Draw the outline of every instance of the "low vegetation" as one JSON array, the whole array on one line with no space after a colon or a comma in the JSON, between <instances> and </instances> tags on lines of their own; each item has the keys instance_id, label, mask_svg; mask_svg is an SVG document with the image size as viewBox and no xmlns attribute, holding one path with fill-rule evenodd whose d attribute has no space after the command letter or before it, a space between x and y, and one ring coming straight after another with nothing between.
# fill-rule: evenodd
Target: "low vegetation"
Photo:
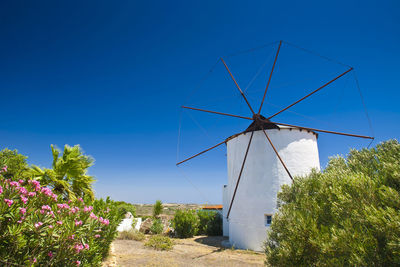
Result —
<instances>
[{"instance_id":1,"label":"low vegetation","mask_svg":"<svg viewBox=\"0 0 400 267\"><path fill-rule=\"evenodd\" d=\"M192 237L197 233L198 229L199 219L195 210L177 210L174 217L172 221L172 226L175 230L175 234L180 238L185 238Z\"/></svg>"},{"instance_id":2,"label":"low vegetation","mask_svg":"<svg viewBox=\"0 0 400 267\"><path fill-rule=\"evenodd\" d=\"M331 158L327 167L323 172L313 172L305 178L296 178L293 184L282 187L282 191L278 196L281 206L273 218L265 248L268 264L272 266L400 266L400 145L395 139L380 144L371 149L352 150L346 158L341 157Z\"/></svg>"},{"instance_id":3,"label":"low vegetation","mask_svg":"<svg viewBox=\"0 0 400 267\"><path fill-rule=\"evenodd\" d=\"M153 234L162 234L164 226L161 220L162 219L154 219L151 227L150 228L150 232Z\"/></svg>"},{"instance_id":4,"label":"low vegetation","mask_svg":"<svg viewBox=\"0 0 400 267\"><path fill-rule=\"evenodd\" d=\"M161 235L153 235L146 241L144 245L147 247L149 247L158 250L172 250L173 248L174 243L173 242L169 237Z\"/></svg>"},{"instance_id":5,"label":"low vegetation","mask_svg":"<svg viewBox=\"0 0 400 267\"><path fill-rule=\"evenodd\" d=\"M197 234L204 235L215 236L222 235L222 217L217 211L199 210L197 211L188 209L186 210L180 210L176 211L175 215L172 221L172 225L175 231L176 236L180 238L185 238L192 237Z\"/></svg>"},{"instance_id":6,"label":"low vegetation","mask_svg":"<svg viewBox=\"0 0 400 267\"><path fill-rule=\"evenodd\" d=\"M128 231L124 231L120 232L117 238L123 240L129 240L142 241L146 238L145 234L144 234L139 231L135 229L132 229Z\"/></svg>"}]
</instances>

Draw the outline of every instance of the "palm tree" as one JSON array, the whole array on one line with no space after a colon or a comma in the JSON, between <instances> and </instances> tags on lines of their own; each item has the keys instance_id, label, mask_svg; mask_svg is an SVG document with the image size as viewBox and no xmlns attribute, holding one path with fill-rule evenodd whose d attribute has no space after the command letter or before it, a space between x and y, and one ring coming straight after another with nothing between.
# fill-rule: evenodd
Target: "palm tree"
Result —
<instances>
[{"instance_id":1,"label":"palm tree","mask_svg":"<svg viewBox=\"0 0 400 267\"><path fill-rule=\"evenodd\" d=\"M71 147L65 144L62 156L60 156L60 150L51 145L52 153L53 156L52 169L42 169L38 166L32 165L31 169L31 173L34 178L41 181L41 184L50 186L58 194L62 195L66 198L74 199L87 196L94 200L94 193L92 185L95 180L94 177L87 174L88 168L93 165L94 160L91 156L84 155L79 145Z\"/></svg>"}]
</instances>

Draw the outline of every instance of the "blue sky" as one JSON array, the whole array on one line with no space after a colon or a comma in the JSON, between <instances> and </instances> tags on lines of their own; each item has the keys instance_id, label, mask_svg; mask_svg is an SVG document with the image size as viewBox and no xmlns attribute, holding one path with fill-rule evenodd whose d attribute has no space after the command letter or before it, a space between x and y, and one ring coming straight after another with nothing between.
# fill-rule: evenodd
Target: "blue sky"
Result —
<instances>
[{"instance_id":1,"label":"blue sky","mask_svg":"<svg viewBox=\"0 0 400 267\"><path fill-rule=\"evenodd\" d=\"M29 157L29 162L48 168L51 161L50 143L58 146L80 144L86 152L96 158L96 164L89 171L99 179L95 186L98 197L110 195L114 199L140 203L150 203L160 199L165 202L220 203L222 187L226 180L225 154L224 147L180 168L176 168L178 131L181 126L179 158L201 150L246 127L248 123L204 114L181 112L180 105L188 103L243 115L249 115L234 86L218 64L211 75L201 84L202 79L219 57L280 40L295 44L354 67L368 108L377 142L392 138L399 138L400 126L399 90L400 4L396 1L254 1L246 4L241 1L4 1L0 5L0 80L3 114L0 118L0 146L18 150ZM293 111L312 117L314 121L291 113L281 117L281 121L371 135L352 75L347 75L343 80ZM267 98L270 103L264 108L267 114L301 96L344 71L344 67L283 45ZM243 88L251 79L260 63L265 62L267 70L277 46L273 44L255 52L226 58ZM322 167L327 163L328 156L347 153L349 148L368 146L368 141L320 134L319 141L320 156ZM259 98L258 92L267 79L261 75L248 90L250 101L256 105ZM289 86L284 83L289 81L294 83Z\"/></svg>"}]
</instances>

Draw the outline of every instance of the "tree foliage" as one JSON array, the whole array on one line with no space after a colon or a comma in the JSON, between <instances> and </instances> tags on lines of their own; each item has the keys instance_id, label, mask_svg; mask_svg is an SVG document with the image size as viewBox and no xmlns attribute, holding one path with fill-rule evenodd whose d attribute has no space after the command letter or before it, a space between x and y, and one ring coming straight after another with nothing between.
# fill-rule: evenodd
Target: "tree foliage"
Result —
<instances>
[{"instance_id":1,"label":"tree foliage","mask_svg":"<svg viewBox=\"0 0 400 267\"><path fill-rule=\"evenodd\" d=\"M331 158L326 169L322 172L314 171L306 177L297 177L292 185L284 185L278 196L281 205L272 222L265 245L265 250L268 264L272 266L400 266L400 144L395 140L389 140L371 149L353 150L348 154L347 158L339 157Z\"/></svg>"},{"instance_id":2,"label":"tree foliage","mask_svg":"<svg viewBox=\"0 0 400 267\"><path fill-rule=\"evenodd\" d=\"M84 155L79 145L71 147L67 145L64 146L64 150L62 155L60 155L61 151L52 145L51 147L53 159L52 164L52 169L43 168L33 165L32 166L31 174L34 179L40 180L41 183L52 187L54 192L64 196L64 198L76 199L80 197L89 197L90 199L94 199L94 192L92 186L95 180L94 177L87 174L88 168L93 165L94 160L91 156Z\"/></svg>"},{"instance_id":3,"label":"tree foliage","mask_svg":"<svg viewBox=\"0 0 400 267\"><path fill-rule=\"evenodd\" d=\"M153 216L156 217L160 215L163 209L162 201L161 200L157 200L154 205L153 208Z\"/></svg>"},{"instance_id":4,"label":"tree foliage","mask_svg":"<svg viewBox=\"0 0 400 267\"><path fill-rule=\"evenodd\" d=\"M26 160L27 160L27 156L25 156L21 154L19 154L17 150L10 150L6 148L1 151L0 152L0 166L7 166L7 171L3 173L3 177L7 179L14 179L18 180L21 179L25 179L28 175L29 177L29 166Z\"/></svg>"}]
</instances>

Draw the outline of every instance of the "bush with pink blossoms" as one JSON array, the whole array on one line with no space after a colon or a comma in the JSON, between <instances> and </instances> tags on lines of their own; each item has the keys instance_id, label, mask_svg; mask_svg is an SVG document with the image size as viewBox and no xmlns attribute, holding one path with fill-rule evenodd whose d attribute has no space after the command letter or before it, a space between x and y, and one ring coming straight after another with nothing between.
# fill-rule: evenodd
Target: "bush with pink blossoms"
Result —
<instances>
[{"instance_id":1,"label":"bush with pink blossoms","mask_svg":"<svg viewBox=\"0 0 400 267\"><path fill-rule=\"evenodd\" d=\"M110 245L116 234L116 229L123 216L118 210L115 203L109 199L92 201L80 199L73 202L69 201L66 202L52 192L50 188L42 187L39 182L34 180L24 181L14 181L4 178L0 173L0 265L8 263L29 266L100 266L102 261L107 255Z\"/></svg>"}]
</instances>

